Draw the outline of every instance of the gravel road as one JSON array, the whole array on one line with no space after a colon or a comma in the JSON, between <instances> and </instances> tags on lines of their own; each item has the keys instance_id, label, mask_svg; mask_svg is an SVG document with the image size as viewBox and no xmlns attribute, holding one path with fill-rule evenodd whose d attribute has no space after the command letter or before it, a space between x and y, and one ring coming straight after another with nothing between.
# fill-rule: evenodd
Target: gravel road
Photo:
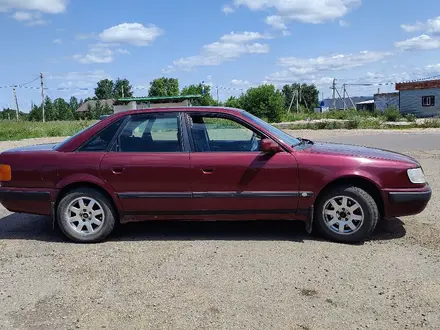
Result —
<instances>
[{"instance_id":1,"label":"gravel road","mask_svg":"<svg viewBox=\"0 0 440 330\"><path fill-rule=\"evenodd\" d=\"M374 145L381 141L390 149L400 150L420 160L434 192L430 205L421 215L389 220L381 224L371 241L353 246L330 243L306 234L301 223L268 222L264 223L147 223L122 226L109 242L93 245L68 243L58 231L52 231L50 220L44 217L8 213L0 205L0 329L272 329L440 329L440 198L436 193L440 188L440 130L429 130L423 134L411 132L351 131L299 131L291 133L313 139ZM15 142L0 142L0 150L32 143L43 143L60 140L55 138ZM419 134L417 145L409 141L414 134Z\"/></svg>"}]
</instances>

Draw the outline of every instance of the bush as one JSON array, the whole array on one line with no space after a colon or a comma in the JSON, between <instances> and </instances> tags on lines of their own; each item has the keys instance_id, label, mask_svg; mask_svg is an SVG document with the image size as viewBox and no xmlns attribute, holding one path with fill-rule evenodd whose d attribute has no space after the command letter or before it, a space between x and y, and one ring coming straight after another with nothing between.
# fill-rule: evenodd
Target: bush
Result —
<instances>
[{"instance_id":1,"label":"bush","mask_svg":"<svg viewBox=\"0 0 440 330\"><path fill-rule=\"evenodd\" d=\"M415 122L416 120L416 116L413 114L407 114L405 117L408 122Z\"/></svg>"},{"instance_id":2,"label":"bush","mask_svg":"<svg viewBox=\"0 0 440 330\"><path fill-rule=\"evenodd\" d=\"M384 110L384 116L386 121L394 122L398 121L399 118L400 120L401 115L399 110L397 108L393 107L389 107Z\"/></svg>"}]
</instances>

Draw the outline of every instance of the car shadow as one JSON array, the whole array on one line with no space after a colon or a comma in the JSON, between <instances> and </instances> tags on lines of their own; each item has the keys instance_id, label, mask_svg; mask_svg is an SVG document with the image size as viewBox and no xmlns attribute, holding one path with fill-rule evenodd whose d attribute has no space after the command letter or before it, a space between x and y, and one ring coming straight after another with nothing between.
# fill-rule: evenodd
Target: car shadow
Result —
<instances>
[{"instance_id":1,"label":"car shadow","mask_svg":"<svg viewBox=\"0 0 440 330\"><path fill-rule=\"evenodd\" d=\"M151 241L156 240L160 241L173 240L217 240L282 241L303 242L309 240L318 241L322 240L316 233L306 234L304 223L299 221L252 221L232 222L228 221L222 222L180 221L149 221L147 222L131 223L118 226L117 230L109 237L108 241ZM68 242L57 227L53 228L51 218L40 216L14 213L0 219L0 240L7 240L19 239L24 240L36 240L50 242ZM381 221L371 239L374 241L398 239L404 237L406 233L403 222L399 219L395 218Z\"/></svg>"}]
</instances>

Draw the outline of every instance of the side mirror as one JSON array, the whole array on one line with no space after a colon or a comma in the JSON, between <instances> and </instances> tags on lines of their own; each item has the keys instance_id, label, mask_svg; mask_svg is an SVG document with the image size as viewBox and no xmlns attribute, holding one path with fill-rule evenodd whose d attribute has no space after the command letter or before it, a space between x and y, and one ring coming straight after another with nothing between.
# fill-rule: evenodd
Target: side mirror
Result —
<instances>
[{"instance_id":1,"label":"side mirror","mask_svg":"<svg viewBox=\"0 0 440 330\"><path fill-rule=\"evenodd\" d=\"M262 139L261 142L261 148L262 152L272 154L277 153L282 151L282 148L276 143L273 140L269 139Z\"/></svg>"}]
</instances>

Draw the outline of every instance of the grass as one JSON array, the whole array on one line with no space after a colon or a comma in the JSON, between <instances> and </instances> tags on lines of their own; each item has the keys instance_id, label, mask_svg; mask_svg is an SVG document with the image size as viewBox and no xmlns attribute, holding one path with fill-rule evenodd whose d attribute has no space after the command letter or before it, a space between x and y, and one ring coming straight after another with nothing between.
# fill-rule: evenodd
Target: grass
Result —
<instances>
[{"instance_id":1,"label":"grass","mask_svg":"<svg viewBox=\"0 0 440 330\"><path fill-rule=\"evenodd\" d=\"M45 137L55 137L70 136L90 125L94 121L66 121L48 122L44 123L40 122L18 121L0 120L0 141L16 140Z\"/></svg>"},{"instance_id":2,"label":"grass","mask_svg":"<svg viewBox=\"0 0 440 330\"><path fill-rule=\"evenodd\" d=\"M330 130L337 129L391 129L395 130L417 128L440 128L440 118L435 118L427 119L422 123L415 123L415 117L411 116L395 118L393 112L388 116L398 120L405 120L405 125L392 125L386 124L386 117L382 114L351 111L336 111L334 112L320 114L312 113L291 113L284 116L283 121L292 122L288 127L282 127L295 130L304 129L311 129L315 130L324 129ZM0 120L0 141L16 140L45 137L56 137L71 136L89 125L94 121L76 121L36 122L5 120ZM236 132L236 127L228 122L221 121L209 118L208 123L211 129L216 128L232 129ZM305 122L295 123L295 121L304 120L308 119L339 119L345 121L337 121Z\"/></svg>"}]
</instances>

